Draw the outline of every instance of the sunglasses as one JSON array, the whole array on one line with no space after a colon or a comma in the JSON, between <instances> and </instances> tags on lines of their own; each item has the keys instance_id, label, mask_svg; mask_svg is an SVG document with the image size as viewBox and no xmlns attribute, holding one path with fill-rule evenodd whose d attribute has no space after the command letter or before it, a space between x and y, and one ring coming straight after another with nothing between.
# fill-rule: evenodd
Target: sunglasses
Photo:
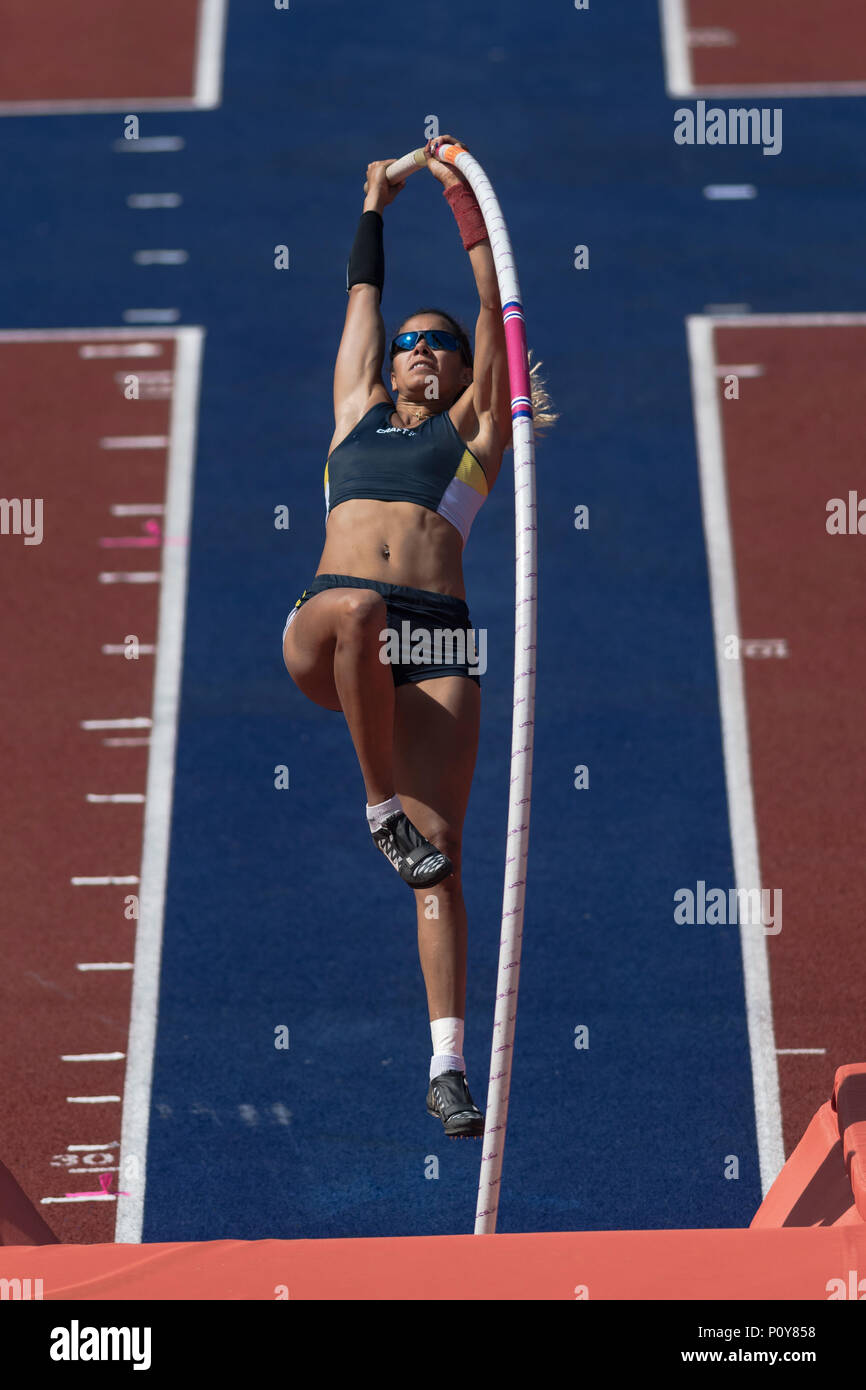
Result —
<instances>
[{"instance_id":1,"label":"sunglasses","mask_svg":"<svg viewBox=\"0 0 866 1390\"><path fill-rule=\"evenodd\" d=\"M392 341L390 353L392 359L399 352L411 350L416 344L419 338L424 337L428 347L435 349L464 352L461 343L454 335L447 331L441 330L420 330L405 332L397 335Z\"/></svg>"}]
</instances>

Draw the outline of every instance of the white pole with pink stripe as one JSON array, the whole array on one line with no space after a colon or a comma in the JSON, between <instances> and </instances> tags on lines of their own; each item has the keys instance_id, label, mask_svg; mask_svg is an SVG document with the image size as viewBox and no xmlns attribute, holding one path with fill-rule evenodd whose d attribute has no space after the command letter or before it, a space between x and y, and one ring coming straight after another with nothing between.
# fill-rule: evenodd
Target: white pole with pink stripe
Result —
<instances>
[{"instance_id":1,"label":"white pole with pink stripe","mask_svg":"<svg viewBox=\"0 0 866 1390\"><path fill-rule=\"evenodd\" d=\"M479 204L493 253L505 329L511 397L515 501L515 643L511 772L499 962L485 1130L474 1234L495 1233L504 1152L517 1005L528 854L534 726L537 584L537 521L531 391L524 316L511 245L502 214L491 184L477 160L459 144L440 145L435 157L456 167L466 178ZM425 151L419 148L387 167L388 182L399 181L426 163Z\"/></svg>"}]
</instances>

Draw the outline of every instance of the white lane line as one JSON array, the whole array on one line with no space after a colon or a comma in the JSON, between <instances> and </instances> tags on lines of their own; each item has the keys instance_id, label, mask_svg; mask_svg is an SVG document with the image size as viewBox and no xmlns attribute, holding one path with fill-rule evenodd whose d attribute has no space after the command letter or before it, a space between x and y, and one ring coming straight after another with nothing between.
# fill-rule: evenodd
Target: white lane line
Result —
<instances>
[{"instance_id":1,"label":"white lane line","mask_svg":"<svg viewBox=\"0 0 866 1390\"><path fill-rule=\"evenodd\" d=\"M78 352L79 356L86 359L121 358L126 357L151 357L161 355L163 351L162 345L146 343L133 343L128 345L118 344L94 345L85 344L79 347Z\"/></svg>"},{"instance_id":2,"label":"white lane line","mask_svg":"<svg viewBox=\"0 0 866 1390\"><path fill-rule=\"evenodd\" d=\"M779 327L783 328L837 326L866 326L866 312L843 312L841 313L797 313L785 314L759 313L744 315L739 319L734 319L734 327Z\"/></svg>"},{"instance_id":3,"label":"white lane line","mask_svg":"<svg viewBox=\"0 0 866 1390\"><path fill-rule=\"evenodd\" d=\"M165 136L161 137L142 137L136 140L120 138L112 142L112 151L122 153L175 152L184 148L185 144L184 138L177 136ZM130 109L127 105L124 110Z\"/></svg>"},{"instance_id":4,"label":"white lane line","mask_svg":"<svg viewBox=\"0 0 866 1390\"><path fill-rule=\"evenodd\" d=\"M756 186L749 184L714 184L703 187L703 196L709 200L734 200L753 199L758 195Z\"/></svg>"},{"instance_id":5,"label":"white lane line","mask_svg":"<svg viewBox=\"0 0 866 1390\"><path fill-rule=\"evenodd\" d=\"M78 876L70 878L70 882L76 886L100 886L117 885L138 883L140 879L136 876L95 876L87 877Z\"/></svg>"},{"instance_id":6,"label":"white lane line","mask_svg":"<svg viewBox=\"0 0 866 1390\"><path fill-rule=\"evenodd\" d=\"M732 374L748 378L754 378L762 376L765 372L765 367L761 364L734 364L716 365L715 374L720 377Z\"/></svg>"},{"instance_id":7,"label":"white lane line","mask_svg":"<svg viewBox=\"0 0 866 1390\"><path fill-rule=\"evenodd\" d=\"M86 1196L64 1197L47 1197L40 1199L42 1204L61 1204L82 1202L89 1201L116 1201L116 1194L106 1194L95 1194ZM95 1172L100 1170L92 1170Z\"/></svg>"},{"instance_id":8,"label":"white lane line","mask_svg":"<svg viewBox=\"0 0 866 1390\"><path fill-rule=\"evenodd\" d=\"M105 584L124 583L142 584L147 583L159 583L162 575L158 572L99 572L98 581Z\"/></svg>"},{"instance_id":9,"label":"white lane line","mask_svg":"<svg viewBox=\"0 0 866 1390\"><path fill-rule=\"evenodd\" d=\"M106 1103L118 1103L122 1098L118 1095L97 1095L93 1096L67 1096L65 1100L69 1103L81 1103L85 1104Z\"/></svg>"},{"instance_id":10,"label":"white lane line","mask_svg":"<svg viewBox=\"0 0 866 1390\"><path fill-rule=\"evenodd\" d=\"M163 515L164 507L162 503L145 504L141 503L134 504L112 504L111 509L112 515L119 516L142 515Z\"/></svg>"},{"instance_id":11,"label":"white lane line","mask_svg":"<svg viewBox=\"0 0 866 1390\"><path fill-rule=\"evenodd\" d=\"M776 1050L778 1055L826 1055L827 1048L777 1048Z\"/></svg>"},{"instance_id":12,"label":"white lane line","mask_svg":"<svg viewBox=\"0 0 866 1390\"><path fill-rule=\"evenodd\" d=\"M61 1054L61 1060L68 1061L106 1061L119 1060L125 1058L125 1053L121 1052L112 1052L101 1054Z\"/></svg>"},{"instance_id":13,"label":"white lane line","mask_svg":"<svg viewBox=\"0 0 866 1390\"><path fill-rule=\"evenodd\" d=\"M200 104L188 96L172 97L152 97L131 97L127 99L109 98L96 98L13 101L0 103L0 116L75 115L79 114L140 111L188 111L198 109Z\"/></svg>"},{"instance_id":14,"label":"white lane line","mask_svg":"<svg viewBox=\"0 0 866 1390\"><path fill-rule=\"evenodd\" d=\"M160 207L176 207L182 204L182 198L179 193L168 192L164 193L151 193L131 194L127 196L127 205L132 208L149 209Z\"/></svg>"},{"instance_id":15,"label":"white lane line","mask_svg":"<svg viewBox=\"0 0 866 1390\"><path fill-rule=\"evenodd\" d=\"M87 1175L91 1176L95 1174L106 1172L119 1172L119 1165L93 1165L88 1167L74 1168L68 1168L64 1171L73 1174Z\"/></svg>"},{"instance_id":16,"label":"white lane line","mask_svg":"<svg viewBox=\"0 0 866 1390\"><path fill-rule=\"evenodd\" d=\"M158 264L182 264L189 260L189 253L183 249L143 249L134 252L132 258L134 263L143 265Z\"/></svg>"},{"instance_id":17,"label":"white lane line","mask_svg":"<svg viewBox=\"0 0 866 1390\"><path fill-rule=\"evenodd\" d=\"M84 729L89 730L117 728L150 728L152 724L151 717L133 717L129 718L101 719L81 720L79 725Z\"/></svg>"},{"instance_id":18,"label":"white lane line","mask_svg":"<svg viewBox=\"0 0 866 1390\"><path fill-rule=\"evenodd\" d=\"M168 436L162 435L141 435L139 436L110 436L100 438L99 442L100 448L114 450L139 449L166 449L169 442Z\"/></svg>"},{"instance_id":19,"label":"white lane line","mask_svg":"<svg viewBox=\"0 0 866 1390\"><path fill-rule=\"evenodd\" d=\"M725 635L740 632L736 579L727 496L724 450L715 367L714 325L704 317L691 316L686 320L703 518L711 592L727 795L736 884L740 888L761 883L758 838L754 806L742 662L724 659ZM740 934L762 1192L765 1196L785 1162L766 935L740 923Z\"/></svg>"},{"instance_id":20,"label":"white lane line","mask_svg":"<svg viewBox=\"0 0 866 1390\"><path fill-rule=\"evenodd\" d=\"M169 847L184 629L187 601L187 545L169 546L164 555L154 684L152 744L148 764L141 884L122 1118L121 1154L140 1157L141 1179L118 1213L114 1240L121 1243L140 1243L142 1230L161 953ZM178 330L166 501L166 530L171 536L188 537L196 450L198 405L204 335L201 328L184 327Z\"/></svg>"},{"instance_id":21,"label":"white lane line","mask_svg":"<svg viewBox=\"0 0 866 1390\"><path fill-rule=\"evenodd\" d=\"M133 969L133 963L126 962L122 963L102 962L91 962L87 963L77 963L76 968L81 971L124 971Z\"/></svg>"},{"instance_id":22,"label":"white lane line","mask_svg":"<svg viewBox=\"0 0 866 1390\"><path fill-rule=\"evenodd\" d=\"M227 6L227 0L202 0L198 13L196 67L193 87L196 104L200 109L210 109L219 105L222 98L222 75Z\"/></svg>"},{"instance_id":23,"label":"white lane line","mask_svg":"<svg viewBox=\"0 0 866 1390\"><path fill-rule=\"evenodd\" d=\"M93 803L144 803L145 799L145 795L140 793L128 794L99 794L87 793L86 800Z\"/></svg>"},{"instance_id":24,"label":"white lane line","mask_svg":"<svg viewBox=\"0 0 866 1390\"><path fill-rule=\"evenodd\" d=\"M124 644L103 644L101 650L103 654L118 655L125 655L127 649ZM155 651L155 645L139 644L137 649L139 656L146 655L152 655Z\"/></svg>"},{"instance_id":25,"label":"white lane line","mask_svg":"<svg viewBox=\"0 0 866 1390\"><path fill-rule=\"evenodd\" d=\"M131 323L176 323L180 317L180 310L176 308L138 308L125 310L122 316L125 321Z\"/></svg>"},{"instance_id":26,"label":"white lane line","mask_svg":"<svg viewBox=\"0 0 866 1390\"><path fill-rule=\"evenodd\" d=\"M119 1140L113 1140L102 1143L94 1144L71 1144L67 1145L67 1152L106 1151L112 1148L119 1148Z\"/></svg>"},{"instance_id":27,"label":"white lane line","mask_svg":"<svg viewBox=\"0 0 866 1390\"><path fill-rule=\"evenodd\" d=\"M147 738L110 738L102 740L103 745L112 747L149 745L151 739Z\"/></svg>"},{"instance_id":28,"label":"white lane line","mask_svg":"<svg viewBox=\"0 0 866 1390\"><path fill-rule=\"evenodd\" d=\"M659 0L659 10L664 60L666 90L669 96L687 96L693 93L691 62L688 40L687 0Z\"/></svg>"},{"instance_id":29,"label":"white lane line","mask_svg":"<svg viewBox=\"0 0 866 1390\"><path fill-rule=\"evenodd\" d=\"M738 42L737 36L733 31L719 27L689 28L686 36L689 47L722 47L735 46Z\"/></svg>"},{"instance_id":30,"label":"white lane line","mask_svg":"<svg viewBox=\"0 0 866 1390\"><path fill-rule=\"evenodd\" d=\"M829 82L775 83L770 82L739 84L703 84L692 87L686 95L697 97L706 96L742 96L755 95L793 97L833 97L860 96L866 94L866 81Z\"/></svg>"}]
</instances>

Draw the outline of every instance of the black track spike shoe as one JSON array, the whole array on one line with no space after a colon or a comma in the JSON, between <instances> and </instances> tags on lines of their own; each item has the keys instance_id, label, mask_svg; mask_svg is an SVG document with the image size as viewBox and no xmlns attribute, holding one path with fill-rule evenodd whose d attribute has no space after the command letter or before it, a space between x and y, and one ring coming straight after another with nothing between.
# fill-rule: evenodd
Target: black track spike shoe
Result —
<instances>
[{"instance_id":1,"label":"black track spike shoe","mask_svg":"<svg viewBox=\"0 0 866 1390\"><path fill-rule=\"evenodd\" d=\"M452 1138L469 1138L484 1136L484 1118L474 1102L469 1091L464 1072L457 1070L448 1070L431 1079L426 1102L428 1113L441 1119L445 1134Z\"/></svg>"},{"instance_id":2,"label":"black track spike shoe","mask_svg":"<svg viewBox=\"0 0 866 1390\"><path fill-rule=\"evenodd\" d=\"M375 843L396 868L402 879L415 888L422 888L435 885L453 872L453 866L450 860L431 843L422 836L403 811L396 811L385 818L380 828L372 836Z\"/></svg>"}]
</instances>

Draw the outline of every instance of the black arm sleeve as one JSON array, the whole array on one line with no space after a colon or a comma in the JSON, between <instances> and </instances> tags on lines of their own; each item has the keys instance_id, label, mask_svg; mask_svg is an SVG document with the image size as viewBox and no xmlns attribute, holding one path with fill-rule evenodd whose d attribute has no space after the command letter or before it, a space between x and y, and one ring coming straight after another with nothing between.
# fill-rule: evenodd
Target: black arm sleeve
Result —
<instances>
[{"instance_id":1,"label":"black arm sleeve","mask_svg":"<svg viewBox=\"0 0 866 1390\"><path fill-rule=\"evenodd\" d=\"M383 219L379 212L371 210L362 213L347 266L347 294L354 285L364 283L373 284L378 287L381 301L384 279Z\"/></svg>"}]
</instances>

